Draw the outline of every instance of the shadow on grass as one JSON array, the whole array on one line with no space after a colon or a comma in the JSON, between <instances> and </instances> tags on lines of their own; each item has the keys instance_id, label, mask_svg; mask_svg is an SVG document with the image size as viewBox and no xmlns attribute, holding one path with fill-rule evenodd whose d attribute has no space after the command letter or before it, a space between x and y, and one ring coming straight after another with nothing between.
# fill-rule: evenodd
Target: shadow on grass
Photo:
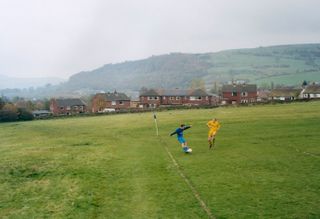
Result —
<instances>
[{"instance_id":1,"label":"shadow on grass","mask_svg":"<svg viewBox=\"0 0 320 219\"><path fill-rule=\"evenodd\" d=\"M48 171L44 171L36 167L22 167L16 166L18 167L12 167L8 172L10 176L17 178L22 178L37 179L41 178L49 174L49 172Z\"/></svg>"}]
</instances>

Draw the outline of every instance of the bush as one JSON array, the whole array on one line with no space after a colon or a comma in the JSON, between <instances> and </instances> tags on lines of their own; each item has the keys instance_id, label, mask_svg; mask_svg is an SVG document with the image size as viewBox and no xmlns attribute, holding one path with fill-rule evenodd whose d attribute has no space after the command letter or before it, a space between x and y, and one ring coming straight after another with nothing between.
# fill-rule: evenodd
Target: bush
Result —
<instances>
[{"instance_id":1,"label":"bush","mask_svg":"<svg viewBox=\"0 0 320 219\"><path fill-rule=\"evenodd\" d=\"M0 110L0 122L7 122L22 121L26 121L33 120L34 118L33 114L29 112L24 109L18 109L18 111L6 110Z\"/></svg>"},{"instance_id":2,"label":"bush","mask_svg":"<svg viewBox=\"0 0 320 219\"><path fill-rule=\"evenodd\" d=\"M18 117L17 113L13 111L5 110L0 110L0 122L8 122L17 121Z\"/></svg>"},{"instance_id":3,"label":"bush","mask_svg":"<svg viewBox=\"0 0 320 219\"><path fill-rule=\"evenodd\" d=\"M34 119L34 118L33 114L24 109L18 109L18 120L21 121L29 121Z\"/></svg>"},{"instance_id":4,"label":"bush","mask_svg":"<svg viewBox=\"0 0 320 219\"><path fill-rule=\"evenodd\" d=\"M0 110L4 107L5 103L3 99L0 97Z\"/></svg>"}]
</instances>

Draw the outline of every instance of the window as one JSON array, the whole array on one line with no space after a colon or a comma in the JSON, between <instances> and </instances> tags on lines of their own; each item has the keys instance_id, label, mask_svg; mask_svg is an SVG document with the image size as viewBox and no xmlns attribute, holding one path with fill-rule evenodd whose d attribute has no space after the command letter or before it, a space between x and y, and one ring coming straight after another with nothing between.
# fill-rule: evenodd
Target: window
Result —
<instances>
[{"instance_id":1,"label":"window","mask_svg":"<svg viewBox=\"0 0 320 219\"><path fill-rule=\"evenodd\" d=\"M74 111L75 110L78 110L78 106L73 106Z\"/></svg>"},{"instance_id":2,"label":"window","mask_svg":"<svg viewBox=\"0 0 320 219\"><path fill-rule=\"evenodd\" d=\"M177 95L176 100L180 100L180 97L178 96Z\"/></svg>"},{"instance_id":3,"label":"window","mask_svg":"<svg viewBox=\"0 0 320 219\"><path fill-rule=\"evenodd\" d=\"M244 97L248 96L248 93L246 92L241 92L241 96Z\"/></svg>"},{"instance_id":4,"label":"window","mask_svg":"<svg viewBox=\"0 0 320 219\"><path fill-rule=\"evenodd\" d=\"M167 99L165 98L167 97L163 96L163 100Z\"/></svg>"},{"instance_id":5,"label":"window","mask_svg":"<svg viewBox=\"0 0 320 219\"><path fill-rule=\"evenodd\" d=\"M111 104L112 105L116 105L116 101L112 101Z\"/></svg>"},{"instance_id":6,"label":"window","mask_svg":"<svg viewBox=\"0 0 320 219\"><path fill-rule=\"evenodd\" d=\"M170 97L170 100L174 100L176 98L174 97Z\"/></svg>"},{"instance_id":7,"label":"window","mask_svg":"<svg viewBox=\"0 0 320 219\"><path fill-rule=\"evenodd\" d=\"M243 99L242 98L241 103L248 103L248 100L247 99Z\"/></svg>"},{"instance_id":8,"label":"window","mask_svg":"<svg viewBox=\"0 0 320 219\"><path fill-rule=\"evenodd\" d=\"M190 96L190 100L194 100L192 101L198 100L202 100L202 97L200 96Z\"/></svg>"},{"instance_id":9,"label":"window","mask_svg":"<svg viewBox=\"0 0 320 219\"><path fill-rule=\"evenodd\" d=\"M237 96L237 92L235 91L233 91L232 94L232 96Z\"/></svg>"},{"instance_id":10,"label":"window","mask_svg":"<svg viewBox=\"0 0 320 219\"><path fill-rule=\"evenodd\" d=\"M148 100L158 100L158 97L156 96L154 97L150 96L149 95Z\"/></svg>"},{"instance_id":11,"label":"window","mask_svg":"<svg viewBox=\"0 0 320 219\"><path fill-rule=\"evenodd\" d=\"M119 105L124 105L124 102L123 101L119 101Z\"/></svg>"}]
</instances>

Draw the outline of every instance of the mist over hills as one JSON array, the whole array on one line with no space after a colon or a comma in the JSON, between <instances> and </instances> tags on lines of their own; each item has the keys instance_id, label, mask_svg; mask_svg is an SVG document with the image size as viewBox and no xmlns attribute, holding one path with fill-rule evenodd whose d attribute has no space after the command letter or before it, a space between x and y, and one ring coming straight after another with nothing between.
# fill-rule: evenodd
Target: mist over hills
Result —
<instances>
[{"instance_id":1,"label":"mist over hills","mask_svg":"<svg viewBox=\"0 0 320 219\"><path fill-rule=\"evenodd\" d=\"M81 72L71 76L68 81L59 85L52 87L41 94L49 96L63 96L91 94L102 90L107 91L111 91L115 90L127 92L136 91L143 87L154 88L189 88L193 79L199 79L205 82L206 88L210 89L215 82L222 83L233 80L242 80L262 86L270 85L270 83L286 85L299 85L303 80L310 81L320 81L320 44L298 44L294 45L285 45L265 47L261 47L250 49L240 49L228 50L212 53L193 54L177 53L156 56L152 56L146 59L115 64L108 64L94 70Z\"/></svg>"},{"instance_id":2,"label":"mist over hills","mask_svg":"<svg viewBox=\"0 0 320 219\"><path fill-rule=\"evenodd\" d=\"M273 82L276 84L294 85L304 80L320 80L320 44L301 44L299 45L286 45L280 46L262 47L251 49L241 49L229 50L213 53L195 54L173 53L167 55L153 56L146 59L115 64L108 64L94 70L85 72L81 72L72 76L64 86L72 90L81 88L102 89L137 90L143 87L156 87L171 88L176 87L185 88L189 86L192 80L196 78L204 80L208 88L216 81L223 82L233 80L245 80L251 83L263 84Z\"/></svg>"},{"instance_id":3,"label":"mist over hills","mask_svg":"<svg viewBox=\"0 0 320 219\"><path fill-rule=\"evenodd\" d=\"M81 72L70 77L69 81L65 85L73 89L77 89L81 87L85 88L102 89L109 89L113 90L116 89L135 90L139 89L143 86L150 87L186 87L193 78L205 76L212 64L201 57L203 55L175 53L167 55L153 56L146 59L135 61L129 61L117 64L109 64L95 70L87 72Z\"/></svg>"},{"instance_id":4,"label":"mist over hills","mask_svg":"<svg viewBox=\"0 0 320 219\"><path fill-rule=\"evenodd\" d=\"M44 86L47 84L56 85L60 83L65 81L65 79L63 79L55 77L32 78L25 78L11 77L4 75L0 75L0 90L3 89L8 89L6 88L12 89L16 88L20 89L34 87L34 88L42 86Z\"/></svg>"}]
</instances>

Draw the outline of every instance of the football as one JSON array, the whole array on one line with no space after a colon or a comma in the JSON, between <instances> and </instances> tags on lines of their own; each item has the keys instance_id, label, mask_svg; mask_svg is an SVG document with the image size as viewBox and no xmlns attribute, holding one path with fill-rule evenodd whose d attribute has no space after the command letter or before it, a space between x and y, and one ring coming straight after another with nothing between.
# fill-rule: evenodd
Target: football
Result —
<instances>
[{"instance_id":1,"label":"football","mask_svg":"<svg viewBox=\"0 0 320 219\"><path fill-rule=\"evenodd\" d=\"M190 148L188 148L187 152L190 153L192 152L192 149Z\"/></svg>"}]
</instances>

